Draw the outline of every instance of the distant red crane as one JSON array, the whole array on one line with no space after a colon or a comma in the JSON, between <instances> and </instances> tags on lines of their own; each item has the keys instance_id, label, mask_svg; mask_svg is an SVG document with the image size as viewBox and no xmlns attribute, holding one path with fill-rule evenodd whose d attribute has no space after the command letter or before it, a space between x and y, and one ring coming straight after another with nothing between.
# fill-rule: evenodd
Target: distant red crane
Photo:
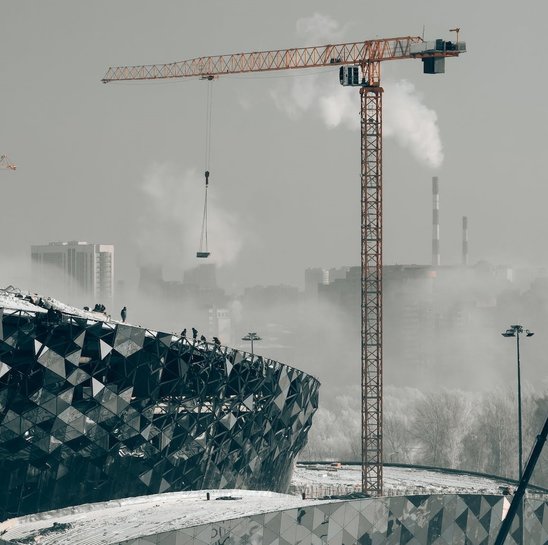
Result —
<instances>
[{"instance_id":1,"label":"distant red crane","mask_svg":"<svg viewBox=\"0 0 548 545\"><path fill-rule=\"evenodd\" d=\"M4 155L0 155L0 169L7 169L15 171L16 169L16 165L9 162L8 156Z\"/></svg>"},{"instance_id":2,"label":"distant red crane","mask_svg":"<svg viewBox=\"0 0 548 545\"><path fill-rule=\"evenodd\" d=\"M372 495L382 495L382 244L382 89L380 85L382 61L408 59L422 59L425 73L434 74L445 72L445 57L456 57L466 51L465 43L458 42L458 29L451 29L457 32L456 42L439 39L427 43L420 37L411 36L331 45L201 57L174 63L133 66L110 67L102 81L106 83L117 81L152 80L193 77L208 79L233 74L333 66L339 66L339 78L342 85L359 87L361 102L361 354L362 430L362 491Z\"/></svg>"}]
</instances>

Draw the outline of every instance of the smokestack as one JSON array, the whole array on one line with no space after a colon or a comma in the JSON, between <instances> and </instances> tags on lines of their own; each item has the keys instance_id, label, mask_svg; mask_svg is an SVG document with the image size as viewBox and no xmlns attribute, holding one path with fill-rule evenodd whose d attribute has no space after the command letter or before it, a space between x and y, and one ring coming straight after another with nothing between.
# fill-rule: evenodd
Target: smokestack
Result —
<instances>
[{"instance_id":1,"label":"smokestack","mask_svg":"<svg viewBox=\"0 0 548 545\"><path fill-rule=\"evenodd\" d=\"M440 266L440 256L439 241L440 237L439 224L439 191L438 176L432 178L433 213L432 218L432 266Z\"/></svg>"},{"instance_id":2,"label":"smokestack","mask_svg":"<svg viewBox=\"0 0 548 545\"><path fill-rule=\"evenodd\" d=\"M468 220L466 216L462 216L462 264L467 267L468 264Z\"/></svg>"}]
</instances>

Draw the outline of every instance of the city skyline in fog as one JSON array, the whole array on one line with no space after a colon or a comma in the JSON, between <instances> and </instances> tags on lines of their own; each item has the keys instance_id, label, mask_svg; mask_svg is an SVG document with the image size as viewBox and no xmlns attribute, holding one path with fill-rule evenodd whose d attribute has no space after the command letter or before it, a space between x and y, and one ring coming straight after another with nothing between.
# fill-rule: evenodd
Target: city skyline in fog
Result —
<instances>
[{"instance_id":1,"label":"city skyline in fog","mask_svg":"<svg viewBox=\"0 0 548 545\"><path fill-rule=\"evenodd\" d=\"M257 331L263 340L255 345L255 353L287 363L320 378L327 404L350 384L355 384L359 373L360 266L343 266L336 269L309 268L302 272L305 277L304 288L279 282L269 285L250 284L237 292L231 292L218 276L213 263L203 263L196 268L187 270L179 281L163 277L160 265L143 268L137 288L119 284L113 299L98 299L88 290L77 291L50 263L49 275L44 263L39 276L31 279L36 292L42 296L50 296L80 308L106 302L106 314L117 320L121 306L128 306L128 323L177 334L184 328L195 327L210 340L216 334L224 344L249 351L249 344L240 339L249 331ZM499 334L511 323L521 323L540 333L523 347L523 379L526 388L545 391L547 384L541 370L544 355L548 278L539 271L494 267L482 262L471 266L389 265L384 267L385 378L388 385L423 389L460 388L473 391L507 387L514 379L513 349ZM58 252L59 244L47 249Z\"/></svg>"},{"instance_id":2,"label":"city skyline in fog","mask_svg":"<svg viewBox=\"0 0 548 545\"><path fill-rule=\"evenodd\" d=\"M111 294L115 291L116 285L123 288L133 290L138 288L144 270L152 268L164 282L186 282L187 273L198 270L203 266L211 266L215 267L218 286L226 290L230 296L237 296L247 289L255 287L284 286L292 286L303 292L307 291L307 275L310 271L320 275L318 283L329 284L335 279L344 278L345 273L351 269L360 267L359 263L310 264L300 271L294 271L295 280L286 282L274 280L270 283L251 282L237 286L237 288L226 283L222 275L222 265L218 265L214 260L198 260L181 270L179 276L174 276L164 269L163 263L159 260L144 260L145 265L135 265L135 270L133 274L137 279L135 285L127 283L126 278L120 278L109 265L110 285ZM432 262L422 263L397 263L384 265L384 267L415 267L434 270L439 269L459 269L490 268L497 271L500 278L504 277L521 288L526 287L532 279L544 277L548 271L543 267L517 267L510 263L499 264L490 262L480 257L474 262L464 262L461 255L461 262L448 264L442 263L438 265ZM38 276L33 270L34 252L42 252L46 251L55 252L66 252L71 248L82 248L85 252L89 247L106 248L114 254L114 246L110 245L106 246L99 242L79 241L66 238L62 240L49 241L39 245L30 246L25 262L17 264L24 273L21 273L25 283L24 289L32 289L32 285ZM61 270L66 269L69 264L43 263L48 266L61 265ZM56 281L52 279L53 284L60 284L60 277ZM47 289L47 284L43 283L42 289ZM432 253L431 262L436 258ZM112 295L108 295L107 298L112 299Z\"/></svg>"},{"instance_id":3,"label":"city skyline in fog","mask_svg":"<svg viewBox=\"0 0 548 545\"><path fill-rule=\"evenodd\" d=\"M405 35L452 38L449 28L461 27L460 38L468 43L468 53L446 62L446 75L425 76L420 61L385 63L382 80L385 91L385 146L384 153L385 263L429 263L431 243L431 177L440 177L441 261L444 265L460 263L461 216L470 220L470 260L542 268L548 264L544 244L546 187L540 176L547 122L543 91L545 75L538 68L534 52L542 49L541 32L534 32L548 9L544 3L534 2L537 15L524 26L514 24L524 16L518 6L444 4L430 0L386 6L351 3L334 8L331 3L306 1L270 15L266 25L264 8L238 2L230 7L219 1L186 4L170 1L154 4L126 1L79 6L64 0L43 5L25 0L6 6L0 35L4 106L0 153L7 153L18 169L0 172L4 195L3 224L18 226L3 239L1 283L20 284L24 279L18 271L29 246L56 240L82 240L117 247L117 278L136 285L138 266L150 256L163 262L166 278L180 279L184 269L195 265L201 225L207 83L199 80L105 85L99 83L109 66L174 61L209 54L259 50ZM214 82L210 195L210 249L228 288L279 283L300 284L305 267L359 264L359 158L358 103L356 90L339 88L337 69L282 74L222 78ZM520 114L511 111L505 89L510 65L519 66L527 78L527 100L520 102ZM497 35L528 46L526 56L510 46L503 57L493 51L492 10L498 10Z\"/></svg>"}]
</instances>

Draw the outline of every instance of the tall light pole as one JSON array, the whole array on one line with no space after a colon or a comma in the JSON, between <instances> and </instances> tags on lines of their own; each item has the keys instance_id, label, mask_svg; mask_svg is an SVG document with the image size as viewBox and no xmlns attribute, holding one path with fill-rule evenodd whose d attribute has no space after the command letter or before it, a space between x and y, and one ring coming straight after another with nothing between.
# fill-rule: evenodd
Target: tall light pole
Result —
<instances>
[{"instance_id":1,"label":"tall light pole","mask_svg":"<svg viewBox=\"0 0 548 545\"><path fill-rule=\"evenodd\" d=\"M520 334L525 333L526 337L530 337L535 334L517 323L516 325L511 325L506 331L502 333L502 336L507 337L516 337L517 363L517 377L518 399L518 471L519 479L521 480L523 471L522 454L522 421L521 386L520 357Z\"/></svg>"},{"instance_id":2,"label":"tall light pole","mask_svg":"<svg viewBox=\"0 0 548 545\"><path fill-rule=\"evenodd\" d=\"M505 337L516 337L517 369L518 404L518 466L519 481L521 482L523 473L522 450L522 418L521 395L520 350L520 346L519 342L521 334L525 333L526 337L530 337L534 335L534 333L527 329L524 330L523 326L516 324L510 326L506 331L501 334ZM523 531L524 527L523 512L523 501L521 500L518 508L520 522L519 545L523 545Z\"/></svg>"},{"instance_id":3,"label":"tall light pole","mask_svg":"<svg viewBox=\"0 0 548 545\"><path fill-rule=\"evenodd\" d=\"M248 334L243 337L242 336L242 340L251 342L251 355L253 360L254 350L254 344L252 344L256 341L260 341L263 339L262 338L258 336L256 332L249 332Z\"/></svg>"}]
</instances>

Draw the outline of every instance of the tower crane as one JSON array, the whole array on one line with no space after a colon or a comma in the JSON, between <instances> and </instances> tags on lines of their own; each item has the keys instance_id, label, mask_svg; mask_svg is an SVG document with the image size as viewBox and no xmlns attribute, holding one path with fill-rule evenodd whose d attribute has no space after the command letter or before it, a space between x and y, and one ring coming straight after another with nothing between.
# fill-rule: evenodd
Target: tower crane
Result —
<instances>
[{"instance_id":1,"label":"tower crane","mask_svg":"<svg viewBox=\"0 0 548 545\"><path fill-rule=\"evenodd\" d=\"M16 170L16 165L9 162L8 156L4 155L0 155L0 169L3 169Z\"/></svg>"},{"instance_id":2,"label":"tower crane","mask_svg":"<svg viewBox=\"0 0 548 545\"><path fill-rule=\"evenodd\" d=\"M424 73L433 74L444 73L446 57L456 57L467 50L465 42L454 42L442 40L425 41L420 37L411 36L328 45L201 57L167 64L110 67L103 79L103 83L119 81L158 80L177 78L213 78L234 74L338 66L340 83L346 86L354 86L359 89L361 106L361 364L362 464L362 492L375 496L382 495L382 446L383 442L382 423L383 361L382 355L382 113L381 63L388 60L422 59Z\"/></svg>"}]
</instances>

